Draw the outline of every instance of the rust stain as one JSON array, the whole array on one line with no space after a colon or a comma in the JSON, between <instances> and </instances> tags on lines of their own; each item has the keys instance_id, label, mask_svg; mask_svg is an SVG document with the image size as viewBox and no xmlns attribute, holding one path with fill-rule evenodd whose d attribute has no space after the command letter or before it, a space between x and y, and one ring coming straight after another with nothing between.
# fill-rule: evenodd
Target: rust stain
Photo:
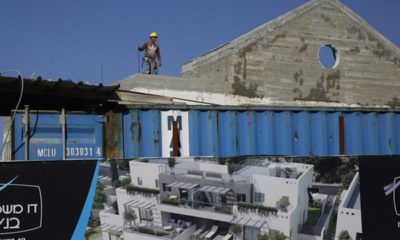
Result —
<instances>
[{"instance_id":1,"label":"rust stain","mask_svg":"<svg viewBox=\"0 0 400 240\"><path fill-rule=\"evenodd\" d=\"M120 113L115 113L111 111L106 113L106 122L105 133L106 137L105 146L106 158L111 159L122 158L122 139L121 135L122 131L122 117Z\"/></svg>"}]
</instances>

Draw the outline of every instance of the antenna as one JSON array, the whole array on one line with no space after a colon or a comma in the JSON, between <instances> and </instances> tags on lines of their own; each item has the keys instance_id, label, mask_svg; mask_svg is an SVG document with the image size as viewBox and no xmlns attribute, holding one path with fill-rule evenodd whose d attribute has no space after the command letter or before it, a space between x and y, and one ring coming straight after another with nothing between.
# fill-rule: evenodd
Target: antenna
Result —
<instances>
[{"instance_id":1,"label":"antenna","mask_svg":"<svg viewBox=\"0 0 400 240\"><path fill-rule=\"evenodd\" d=\"M104 84L104 75L103 68L103 64L101 64L101 83Z\"/></svg>"}]
</instances>

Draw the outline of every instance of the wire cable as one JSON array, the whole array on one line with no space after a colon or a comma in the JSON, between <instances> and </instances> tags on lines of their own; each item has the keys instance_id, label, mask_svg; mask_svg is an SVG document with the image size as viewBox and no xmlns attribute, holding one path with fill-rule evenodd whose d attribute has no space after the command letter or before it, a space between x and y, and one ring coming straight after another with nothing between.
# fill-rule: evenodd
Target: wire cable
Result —
<instances>
[{"instance_id":1,"label":"wire cable","mask_svg":"<svg viewBox=\"0 0 400 240\"><path fill-rule=\"evenodd\" d=\"M8 140L11 129L11 127L14 121L16 114L17 110L18 110L23 96L24 90L24 80L23 76L19 71L11 69L11 70L0 71L0 76L1 74L10 73L16 73L21 79L21 88L19 98L15 108L12 115L10 124L8 127L7 133L3 143L2 146L0 153L0 156L2 156L4 150L5 144ZM2 161L5 161L3 158Z\"/></svg>"}]
</instances>

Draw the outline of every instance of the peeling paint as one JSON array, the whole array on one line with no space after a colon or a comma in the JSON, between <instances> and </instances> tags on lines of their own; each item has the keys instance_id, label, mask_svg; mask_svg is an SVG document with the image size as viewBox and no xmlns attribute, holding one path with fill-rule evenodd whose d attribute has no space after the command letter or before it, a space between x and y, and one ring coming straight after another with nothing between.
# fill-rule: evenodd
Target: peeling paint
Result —
<instances>
[{"instance_id":1,"label":"peeling paint","mask_svg":"<svg viewBox=\"0 0 400 240\"><path fill-rule=\"evenodd\" d=\"M394 108L395 107L400 107L400 99L397 97L393 97L391 101L387 102L386 105L387 105Z\"/></svg>"},{"instance_id":2,"label":"peeling paint","mask_svg":"<svg viewBox=\"0 0 400 240\"><path fill-rule=\"evenodd\" d=\"M340 77L340 70L336 70L336 71L329 74L325 77L325 74L321 74L320 81L317 82L315 88L310 89L308 96L304 97L303 98L302 94L294 98L294 100L313 101L335 102L339 102L336 100L331 99L328 97L329 89L334 88L338 89ZM301 91L297 89L296 93L301 93Z\"/></svg>"},{"instance_id":3,"label":"peeling paint","mask_svg":"<svg viewBox=\"0 0 400 240\"><path fill-rule=\"evenodd\" d=\"M349 27L346 29L349 34L353 34L358 36L356 37L360 40L366 40L366 36L365 35L360 28L357 27L353 25L354 26Z\"/></svg>"},{"instance_id":4,"label":"peeling paint","mask_svg":"<svg viewBox=\"0 0 400 240\"><path fill-rule=\"evenodd\" d=\"M287 34L285 31L284 33L278 34L274 36L274 38L269 41L268 42L272 44L273 43L280 39L282 39L286 38Z\"/></svg>"},{"instance_id":5,"label":"peeling paint","mask_svg":"<svg viewBox=\"0 0 400 240\"><path fill-rule=\"evenodd\" d=\"M298 83L300 86L303 85L304 79L302 78L303 74L303 72L300 68L300 70L294 73L293 77L296 83Z\"/></svg>"},{"instance_id":6,"label":"peeling paint","mask_svg":"<svg viewBox=\"0 0 400 240\"><path fill-rule=\"evenodd\" d=\"M372 50L372 53L376 56L380 57L380 58L384 57L386 58L390 58L392 54L392 52L385 47L380 41L377 41L376 46L376 48Z\"/></svg>"},{"instance_id":7,"label":"peeling paint","mask_svg":"<svg viewBox=\"0 0 400 240\"><path fill-rule=\"evenodd\" d=\"M359 53L360 53L360 48L359 47L355 47L353 48L352 48L349 50L351 54L355 55Z\"/></svg>"},{"instance_id":8,"label":"peeling paint","mask_svg":"<svg viewBox=\"0 0 400 240\"><path fill-rule=\"evenodd\" d=\"M321 14L321 18L326 22L331 22L331 18L330 17L323 14Z\"/></svg>"},{"instance_id":9,"label":"peeling paint","mask_svg":"<svg viewBox=\"0 0 400 240\"><path fill-rule=\"evenodd\" d=\"M392 61L392 62L400 68L400 58L398 57L394 57Z\"/></svg>"},{"instance_id":10,"label":"peeling paint","mask_svg":"<svg viewBox=\"0 0 400 240\"><path fill-rule=\"evenodd\" d=\"M336 71L329 74L328 75L326 78L326 88L328 93L330 89L333 88L339 89L340 87L340 78L341 78L340 74L340 70L338 68Z\"/></svg>"},{"instance_id":11,"label":"peeling paint","mask_svg":"<svg viewBox=\"0 0 400 240\"><path fill-rule=\"evenodd\" d=\"M247 79L247 63L246 54L252 51L255 46L255 44L253 44L248 46L239 52L236 63L234 66L234 81L232 85L233 93L233 94L238 95L245 96L250 98L254 98L261 97L257 94L257 90L258 86L255 82L246 84L245 80Z\"/></svg>"},{"instance_id":12,"label":"peeling paint","mask_svg":"<svg viewBox=\"0 0 400 240\"><path fill-rule=\"evenodd\" d=\"M303 44L303 46L299 49L299 53L302 53L306 51L308 47L308 44Z\"/></svg>"},{"instance_id":13,"label":"peeling paint","mask_svg":"<svg viewBox=\"0 0 400 240\"><path fill-rule=\"evenodd\" d=\"M234 83L232 84L233 92L236 95L247 96L245 97L254 98L259 97L256 92L258 87L256 83L249 83L247 87L246 84L246 83L239 80L238 77L235 77L234 79Z\"/></svg>"}]
</instances>

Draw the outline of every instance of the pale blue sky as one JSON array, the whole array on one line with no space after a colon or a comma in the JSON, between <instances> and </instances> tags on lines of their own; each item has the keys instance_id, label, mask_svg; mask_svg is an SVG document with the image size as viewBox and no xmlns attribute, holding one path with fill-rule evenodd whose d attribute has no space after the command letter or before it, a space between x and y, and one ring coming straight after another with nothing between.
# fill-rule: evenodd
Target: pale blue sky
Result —
<instances>
[{"instance_id":1,"label":"pale blue sky","mask_svg":"<svg viewBox=\"0 0 400 240\"><path fill-rule=\"evenodd\" d=\"M123 0L116 1L102 0L1 0L0 7L0 69L15 68L28 75L33 72L46 78L58 78L87 81L94 83L101 82L100 65L104 65L104 81L108 84L116 81L137 71L137 46L146 40L149 32L156 31L160 34L159 40L164 61L160 74L171 75L179 75L181 64L247 32L260 25L308 1L305 0L204 0L200 1L164 0L141 1ZM364 18L375 28L398 46L400 45L400 29L397 25L400 21L400 0L370 0L366 1L342 0L345 4Z\"/></svg>"}]
</instances>

